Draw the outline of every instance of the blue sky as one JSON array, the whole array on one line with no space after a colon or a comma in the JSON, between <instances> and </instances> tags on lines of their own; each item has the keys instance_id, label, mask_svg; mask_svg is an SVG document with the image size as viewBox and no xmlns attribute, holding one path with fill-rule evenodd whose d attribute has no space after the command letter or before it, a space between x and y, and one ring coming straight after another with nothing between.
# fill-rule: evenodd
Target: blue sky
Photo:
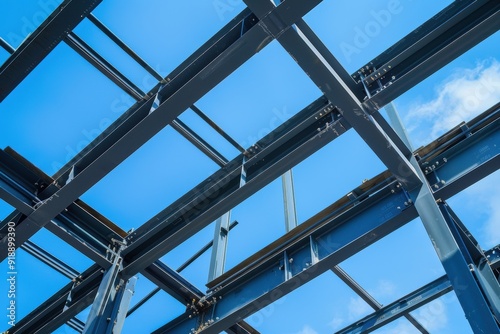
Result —
<instances>
[{"instance_id":1,"label":"blue sky","mask_svg":"<svg viewBox=\"0 0 500 334\"><path fill-rule=\"evenodd\" d=\"M0 105L0 148L10 146L51 176L132 104L133 100L62 42ZM136 228L218 169L217 165L168 126L81 197L83 200L124 229ZM320 96L320 92L277 42L273 42L195 104L243 146L247 147ZM162 75L166 75L245 7L237 0L161 1L104 0L93 13L128 45ZM500 36L498 32L397 99L395 103L408 130L415 148L427 143L459 123L470 119L500 100ZM434 0L423 5L411 0L324 1L306 16L305 20L351 74L452 1ZM445 274L418 218L340 265L384 305ZM332 273L328 272L246 320L263 333L306 334L331 333L370 313L371 309ZM386 168L352 129L293 169L299 224ZM226 270L285 233L280 178L232 210L231 217L240 223L230 234ZM499 175L498 171L448 201L485 249L500 243ZM18 301L20 318L26 314L67 283L67 279L19 250ZM16 48L60 1L52 0L2 0L0 4L0 36ZM74 31L143 90L148 91L156 82L85 19ZM472 333L452 292L412 313L433 333ZM182 313L185 308L162 291L127 320L123 333L135 333L153 330ZM81 272L92 262L46 231L41 231L31 239ZM172 269L177 267L213 237L213 223L163 258ZM190 110L179 117L199 133L230 160L239 154ZM206 253L181 274L203 291L207 279L210 254ZM400 320L374 333L418 333L406 320ZM132 305L155 287L146 279L140 276ZM13 209L0 199L0 216L6 217ZM325 181L325 170L336 177L331 183ZM367 39L359 40L359 31L371 32ZM0 62L6 61L8 54L0 49ZM65 325L56 333L73 333ZM6 321L0 320L0 330L8 329ZM2 279L0 294L8 289ZM85 321L86 311L78 316Z\"/></svg>"}]
</instances>

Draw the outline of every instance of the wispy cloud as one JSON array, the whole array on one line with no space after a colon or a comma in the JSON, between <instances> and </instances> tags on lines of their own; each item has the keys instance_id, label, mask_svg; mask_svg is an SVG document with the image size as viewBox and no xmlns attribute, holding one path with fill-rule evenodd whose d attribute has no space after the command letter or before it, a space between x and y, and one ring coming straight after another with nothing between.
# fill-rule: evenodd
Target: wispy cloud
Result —
<instances>
[{"instance_id":1,"label":"wispy cloud","mask_svg":"<svg viewBox=\"0 0 500 334\"><path fill-rule=\"evenodd\" d=\"M448 323L447 308L446 304L440 299L436 299L420 308L414 314L416 318L429 332L433 332L446 327Z\"/></svg>"},{"instance_id":2,"label":"wispy cloud","mask_svg":"<svg viewBox=\"0 0 500 334\"><path fill-rule=\"evenodd\" d=\"M359 297L351 297L351 298L348 305L348 316L349 320L355 320L370 313L370 312L374 310L363 300Z\"/></svg>"},{"instance_id":3,"label":"wispy cloud","mask_svg":"<svg viewBox=\"0 0 500 334\"><path fill-rule=\"evenodd\" d=\"M479 235L474 235L480 240L478 240L482 248L488 249L499 244L500 242L500 206L497 204L500 203L500 189L498 186L500 183L500 172L496 172L485 179L480 181L463 192L464 199L460 200L473 212L477 222L482 222L480 225L476 223L476 226L482 226L478 231Z\"/></svg>"},{"instance_id":4,"label":"wispy cloud","mask_svg":"<svg viewBox=\"0 0 500 334\"><path fill-rule=\"evenodd\" d=\"M426 330L432 333L447 327L448 323L447 311L446 304L441 299L437 299L423 306L414 312L412 314ZM378 331L379 334L415 334L420 333L414 326L404 319L401 319L396 321L392 324Z\"/></svg>"},{"instance_id":5,"label":"wispy cloud","mask_svg":"<svg viewBox=\"0 0 500 334\"><path fill-rule=\"evenodd\" d=\"M357 296L355 297L351 297L345 309L346 313L336 313L328 324L333 330L337 330L373 312L374 311L361 297ZM393 297L397 294L397 288L395 284L388 280L379 280L374 290L369 293L376 298Z\"/></svg>"},{"instance_id":6,"label":"wispy cloud","mask_svg":"<svg viewBox=\"0 0 500 334\"><path fill-rule=\"evenodd\" d=\"M480 61L474 68L466 68L458 69L449 77L435 87L435 97L430 101L423 103L416 103L409 108L409 112L404 119L411 137L416 147L427 143L463 121L467 121L489 108L500 100L500 62L494 59Z\"/></svg>"},{"instance_id":7,"label":"wispy cloud","mask_svg":"<svg viewBox=\"0 0 500 334\"><path fill-rule=\"evenodd\" d=\"M304 325L304 327L298 332L295 334L318 334L318 332L313 329L313 328L308 325Z\"/></svg>"}]
</instances>

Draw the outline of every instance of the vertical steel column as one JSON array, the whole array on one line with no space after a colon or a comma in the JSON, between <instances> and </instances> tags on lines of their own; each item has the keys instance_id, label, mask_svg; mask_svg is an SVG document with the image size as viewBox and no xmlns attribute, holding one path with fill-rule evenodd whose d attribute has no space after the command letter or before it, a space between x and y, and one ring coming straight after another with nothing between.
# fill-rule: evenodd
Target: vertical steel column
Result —
<instances>
[{"instance_id":1,"label":"vertical steel column","mask_svg":"<svg viewBox=\"0 0 500 334\"><path fill-rule=\"evenodd\" d=\"M213 280L222 274L223 275L226 256L228 238L230 215L230 211L229 211L216 220L213 243L211 259L210 263L208 280L209 282Z\"/></svg>"},{"instance_id":2,"label":"vertical steel column","mask_svg":"<svg viewBox=\"0 0 500 334\"><path fill-rule=\"evenodd\" d=\"M286 232L290 231L298 225L297 221L295 201L293 179L292 170L290 169L282 175L283 199L284 203L285 223Z\"/></svg>"},{"instance_id":3,"label":"vertical steel column","mask_svg":"<svg viewBox=\"0 0 500 334\"><path fill-rule=\"evenodd\" d=\"M415 157L413 155L410 161L423 183L420 189L417 191L415 199L415 207L430 238L440 260L452 284L454 290L474 333L500 333L500 328L491 310L487 300L495 296L485 296L488 292L481 289L472 272L466 259L466 255L461 250L440 209L435 200L430 187ZM409 143L409 140L404 130L404 126L400 121L395 108L386 108L390 118L397 123L394 127L398 134L405 142Z\"/></svg>"},{"instance_id":4,"label":"vertical steel column","mask_svg":"<svg viewBox=\"0 0 500 334\"><path fill-rule=\"evenodd\" d=\"M121 252L124 248L123 244L116 250L115 248L109 253L112 260L112 266L106 270L98 290L87 320L86 325L83 331L84 334L98 333L107 334L119 334L123 326L132 295L133 295L137 278L133 277L126 281L122 279L120 273L123 268L122 261Z\"/></svg>"}]
</instances>

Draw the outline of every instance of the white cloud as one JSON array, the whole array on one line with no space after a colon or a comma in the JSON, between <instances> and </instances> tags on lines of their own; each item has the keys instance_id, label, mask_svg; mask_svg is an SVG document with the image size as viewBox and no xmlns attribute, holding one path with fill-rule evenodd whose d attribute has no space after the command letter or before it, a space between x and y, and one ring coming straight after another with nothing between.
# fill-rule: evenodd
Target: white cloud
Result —
<instances>
[{"instance_id":1,"label":"white cloud","mask_svg":"<svg viewBox=\"0 0 500 334\"><path fill-rule=\"evenodd\" d=\"M395 284L390 281L386 280L379 280L376 290L373 292L373 296L378 297L376 298L387 297L391 297L395 295L397 290L397 288Z\"/></svg>"},{"instance_id":2,"label":"white cloud","mask_svg":"<svg viewBox=\"0 0 500 334\"><path fill-rule=\"evenodd\" d=\"M447 327L448 321L446 305L441 299L437 299L423 306L412 313L412 314L421 325L428 331L432 333ZM411 323L406 320L401 318L400 320L397 320L392 324L379 330L377 333L382 334L416 334L420 333Z\"/></svg>"},{"instance_id":3,"label":"white cloud","mask_svg":"<svg viewBox=\"0 0 500 334\"><path fill-rule=\"evenodd\" d=\"M430 332L433 332L443 328L446 328L448 321L446 304L440 299L437 299L425 305L417 310L414 315L417 320Z\"/></svg>"},{"instance_id":4,"label":"white cloud","mask_svg":"<svg viewBox=\"0 0 500 334\"><path fill-rule=\"evenodd\" d=\"M298 332L295 334L318 334L318 332L313 329L313 328L308 325L304 325L304 327Z\"/></svg>"},{"instance_id":5,"label":"white cloud","mask_svg":"<svg viewBox=\"0 0 500 334\"><path fill-rule=\"evenodd\" d=\"M331 321L327 324L334 330L337 330L346 325L348 323L352 323L375 311L360 297L358 296L356 297L351 297L345 309L346 313L342 314L335 314ZM371 294L376 298L388 297L392 297L397 293L397 288L395 284L390 281L386 280L379 280L375 289Z\"/></svg>"},{"instance_id":6,"label":"white cloud","mask_svg":"<svg viewBox=\"0 0 500 334\"><path fill-rule=\"evenodd\" d=\"M348 305L348 316L349 320L356 320L363 316L365 316L373 311L373 310L364 300L359 297L354 298L352 296L351 298Z\"/></svg>"},{"instance_id":7,"label":"white cloud","mask_svg":"<svg viewBox=\"0 0 500 334\"><path fill-rule=\"evenodd\" d=\"M381 334L415 334L420 333L414 326L407 321L403 320L398 320L400 321L395 322L393 326L394 327L389 328L383 327L385 328L380 330L376 333Z\"/></svg>"},{"instance_id":8,"label":"white cloud","mask_svg":"<svg viewBox=\"0 0 500 334\"><path fill-rule=\"evenodd\" d=\"M410 136L415 143L415 147L425 144L464 121L469 120L500 101L500 62L495 59L490 59L478 63L474 69L459 69L435 88L435 99L425 103L416 104L410 107L405 119Z\"/></svg>"},{"instance_id":9,"label":"white cloud","mask_svg":"<svg viewBox=\"0 0 500 334\"><path fill-rule=\"evenodd\" d=\"M341 317L337 315L336 315L328 325L334 330L340 329L343 325L345 322L345 320Z\"/></svg>"},{"instance_id":10,"label":"white cloud","mask_svg":"<svg viewBox=\"0 0 500 334\"><path fill-rule=\"evenodd\" d=\"M500 242L500 187L497 186L500 184L500 172L496 172L485 179L480 181L463 192L465 199L463 201L479 220L484 216L484 222L481 222L482 227L480 231L482 234L477 236L481 247L484 249L489 249L499 244Z\"/></svg>"}]
</instances>

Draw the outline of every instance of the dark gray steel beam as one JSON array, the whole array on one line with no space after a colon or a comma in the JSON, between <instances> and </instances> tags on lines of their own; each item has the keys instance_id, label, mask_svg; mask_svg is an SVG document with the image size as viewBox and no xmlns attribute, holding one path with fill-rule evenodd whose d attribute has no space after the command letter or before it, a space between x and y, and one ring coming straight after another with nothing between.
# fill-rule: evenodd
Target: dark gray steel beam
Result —
<instances>
[{"instance_id":1,"label":"dark gray steel beam","mask_svg":"<svg viewBox=\"0 0 500 334\"><path fill-rule=\"evenodd\" d=\"M94 265L81 274L81 278L69 283L50 298L18 322L7 331L10 333L51 333L74 317L90 305L94 299L102 277L101 266Z\"/></svg>"},{"instance_id":2,"label":"dark gray steel beam","mask_svg":"<svg viewBox=\"0 0 500 334\"><path fill-rule=\"evenodd\" d=\"M126 233L110 222L103 223L99 218L104 218L96 213L82 202L77 201L64 212L64 224L58 220L63 220L62 213L54 219L61 228L64 239L70 240L75 237L74 227L84 227L88 235L93 235L92 239L108 240L106 244L111 243L113 238L119 240ZM198 300L202 298L204 294L160 261L157 261L150 266L144 269L141 273L162 289L184 304L194 299ZM26 166L14 158L22 159L13 152L7 153L0 150L0 163L2 167L0 181L7 180L15 186L15 191L26 194L23 198L23 205L31 209L26 214L34 210L28 204L34 195L29 189L29 180L42 179L47 179L48 177L31 165ZM67 268L56 258L45 252L34 245L28 240L20 247L42 260L70 278L78 276L77 272ZM105 268L109 265L109 261L104 258L107 252L93 253L87 250L83 254L91 254L90 258ZM117 233L109 234L109 230L94 227L101 226L112 226ZM89 249L91 243L87 237L80 243ZM12 170L16 170L19 175L24 170L29 170L33 173L23 172L23 176L13 175ZM230 229L237 225L236 222L230 225ZM46 227L55 226L55 221ZM103 231L108 234L102 235ZM74 239L71 245L75 244ZM63 267L67 269L61 271Z\"/></svg>"},{"instance_id":3,"label":"dark gray steel beam","mask_svg":"<svg viewBox=\"0 0 500 334\"><path fill-rule=\"evenodd\" d=\"M223 168L151 219L131 234L128 238L131 242L130 246L124 251L126 265L124 269L127 273L132 273L177 246L200 228L207 225L287 170L293 165L299 162L347 130L349 126L344 124L342 118L328 103L325 98L320 98L295 116L287 123L248 149L248 156L241 155L232 160ZM242 168L246 174L246 183L240 187Z\"/></svg>"},{"instance_id":4,"label":"dark gray steel beam","mask_svg":"<svg viewBox=\"0 0 500 334\"><path fill-rule=\"evenodd\" d=\"M457 223L452 220L445 204L440 200L436 201L430 185L426 180L425 175L415 157L412 157L410 161L416 169L421 179L425 180L421 187L414 190L412 198L423 225L448 276L452 277L451 284L474 333L500 333L499 321L500 317L500 287L483 254L478 254L484 261L478 263L474 261L457 227ZM499 149L494 150L500 140L500 136L489 142L478 133L474 135L476 141L482 139L480 149L487 152L489 158L500 153ZM486 125L482 130L487 131L494 123ZM454 148L450 148L448 153L452 155ZM405 136L404 132L400 132L400 136ZM475 156L476 164L479 157ZM461 153L468 152L462 149ZM409 143L408 138L403 139ZM461 166L463 171L463 162Z\"/></svg>"},{"instance_id":5,"label":"dark gray steel beam","mask_svg":"<svg viewBox=\"0 0 500 334\"><path fill-rule=\"evenodd\" d=\"M144 98L146 98L144 92L130 80L120 72L108 61L102 56L94 50L84 41L74 33L70 32L64 40L68 46L69 46L107 77L118 86L131 96L137 100Z\"/></svg>"},{"instance_id":6,"label":"dark gray steel beam","mask_svg":"<svg viewBox=\"0 0 500 334\"><path fill-rule=\"evenodd\" d=\"M129 80L118 71L111 66L105 66L107 62L94 51L89 46L76 36L70 35L67 40L69 44L80 54L87 59L99 70L129 94L137 100L140 100L145 94L136 87L129 84L125 85L123 83L129 83ZM225 158L204 140L177 118L171 124L173 128L187 139L220 166L228 162ZM139 56L108 28L91 13L88 18L93 23L117 45L157 80L162 84L167 84L158 72ZM234 146L239 145L195 106L194 105L190 108ZM77 37L73 42L72 37Z\"/></svg>"},{"instance_id":7,"label":"dark gray steel beam","mask_svg":"<svg viewBox=\"0 0 500 334\"><path fill-rule=\"evenodd\" d=\"M452 187L453 191L443 191L447 188L442 188L437 190L434 195L437 198L446 199L454 195L469 186L461 179L468 179L467 174L461 174L460 178L446 185ZM487 168L483 170L483 166L489 164L492 159L495 159L489 155L488 150L484 151L479 149L476 156L478 164L475 170L469 170L470 173L474 173L482 178L492 172ZM356 189L356 193L361 193L364 189L374 187L377 185L385 185L385 180L388 175L386 171L386 176L366 182L358 189ZM444 142L442 137L420 150L420 152L428 151L431 156L434 149L436 149L442 153L446 148L439 147L438 143ZM480 115L471 126L474 126L479 132L479 129L487 127L488 123L488 116L484 121ZM471 138L471 135L454 143L453 148L461 147L465 151L469 145L467 140ZM90 290L94 287L86 281L82 283L81 288L86 291ZM407 217L408 221L417 217L416 211ZM44 312L47 306L44 305L37 309L40 312ZM35 313L31 315L39 320L39 315ZM449 159L453 159L459 155L460 150L458 150L455 156ZM87 304L83 308L91 304L92 299L89 299ZM494 258L495 253L489 254L490 258ZM491 131L496 131L496 129L488 128ZM59 317L56 317L55 321L59 321ZM325 99L323 103L328 103ZM319 115L319 111L318 113L312 115ZM287 125L293 128L291 124ZM58 298L56 296L51 299ZM65 321L57 323L61 324ZM265 142L260 144L266 144Z\"/></svg>"},{"instance_id":8,"label":"dark gray steel beam","mask_svg":"<svg viewBox=\"0 0 500 334\"><path fill-rule=\"evenodd\" d=\"M364 104L372 110L381 108L412 87L500 29L500 3L495 0L469 0L465 1L454 1L447 7L398 42L386 51L361 68L353 77L360 84L362 79L372 95Z\"/></svg>"},{"instance_id":9,"label":"dark gray steel beam","mask_svg":"<svg viewBox=\"0 0 500 334\"><path fill-rule=\"evenodd\" d=\"M210 126L225 139L234 147L241 153L242 153L246 150L245 149L239 145L239 144L214 122L204 113L197 107L194 105L189 108L191 109L203 120Z\"/></svg>"},{"instance_id":10,"label":"dark gray steel beam","mask_svg":"<svg viewBox=\"0 0 500 334\"><path fill-rule=\"evenodd\" d=\"M84 329L85 325L85 323L77 318L72 318L71 320L67 322L67 325L78 333L82 333Z\"/></svg>"},{"instance_id":11,"label":"dark gray steel beam","mask_svg":"<svg viewBox=\"0 0 500 334\"><path fill-rule=\"evenodd\" d=\"M172 121L170 125L179 133L213 161L222 168L229 161L219 152L215 148L209 144L201 137L197 133L192 130L183 122L177 118Z\"/></svg>"},{"instance_id":12,"label":"dark gray steel beam","mask_svg":"<svg viewBox=\"0 0 500 334\"><path fill-rule=\"evenodd\" d=\"M258 20L249 15L227 25L215 38L219 38L215 42L211 40L201 48L202 54L197 57L196 61L175 70L167 85L162 88L158 95L161 104L154 110L153 106L156 96L152 97L134 112L134 117L128 117L118 131L111 126L112 135L103 134L106 138L93 147L92 154L88 154L73 165L63 177L56 180L61 188L48 198L32 213L17 226L16 235L20 244L29 238L119 164L202 96L221 81L262 48L270 42L269 34L261 25L257 24ZM0 254L5 257L6 251L6 243L0 243Z\"/></svg>"},{"instance_id":13,"label":"dark gray steel beam","mask_svg":"<svg viewBox=\"0 0 500 334\"><path fill-rule=\"evenodd\" d=\"M313 217L226 273L208 284L209 289L207 302L193 312L189 311L171 324L165 326L153 333L185 333L194 327L198 334L220 332L239 319L246 317L313 279L342 261L408 222L410 216L415 216L414 207L406 205L408 196L397 181L376 183L374 187L367 189L363 200L356 204L349 200L342 199Z\"/></svg>"},{"instance_id":14,"label":"dark gray steel beam","mask_svg":"<svg viewBox=\"0 0 500 334\"><path fill-rule=\"evenodd\" d=\"M445 275L416 290L394 302L367 316L361 319L354 324L336 332L336 334L344 334L369 333L397 319L402 316L406 315L410 312L436 299L452 290L451 284L447 276Z\"/></svg>"},{"instance_id":15,"label":"dark gray steel beam","mask_svg":"<svg viewBox=\"0 0 500 334\"><path fill-rule=\"evenodd\" d=\"M462 179L468 179L467 173L475 173L477 178L484 178L492 172L488 165L497 158L489 154L489 150L481 149L486 146L478 146L475 157L477 166L474 171L463 165L465 173L459 173L460 177L447 185L451 187L449 191L444 191L445 188L438 189L434 194L435 198L444 200L463 190L470 185L466 182L462 182ZM486 113L486 115L479 116L473 123L478 133L482 128L491 133L498 132L496 128L489 127L491 114ZM369 189L387 185L387 181L382 181L389 175L386 171L384 177L382 173L378 178L371 180L360 187L360 189L355 189L356 193L362 193L365 188ZM450 159L459 159L460 151L467 151L469 144L469 140L473 140L474 134L453 143L453 147L456 153ZM246 276L242 273L252 273L259 274L259 270L255 270L254 259L250 259L241 264L247 269L241 269L242 271L234 275L235 280L239 280L244 281ZM426 150L431 153L437 148L440 153L445 152L446 148L440 148L438 144L443 142L443 138L439 138L421 150L421 152ZM188 319L187 314L175 320L157 332L179 326ZM233 305L233 309L244 312L244 317L250 315L243 310L250 304L250 299L240 301L246 305L237 307ZM405 214L407 221L414 220L417 216L416 210L406 210ZM210 288L227 285L221 281L224 277L211 283ZM268 252L272 247L264 249L260 254L265 254L268 259L272 257ZM284 295L276 293L268 302L269 303ZM233 314L229 319L227 323L234 321L240 317ZM262 290L262 286L254 286L253 289L258 291L270 291L266 289ZM263 307L268 304L263 304L259 302L258 304L254 303L252 307ZM282 239L276 242L275 245L281 245L286 241ZM348 198L346 195L345 200L342 204L348 207ZM411 205L411 200L403 205ZM292 237L286 237L292 240L297 241ZM197 326L197 324L190 324L189 326ZM489 257L494 257L493 252ZM482 138L487 138L487 136L482 136ZM231 272L225 275L231 275ZM267 267L263 265L262 268Z\"/></svg>"},{"instance_id":16,"label":"dark gray steel beam","mask_svg":"<svg viewBox=\"0 0 500 334\"><path fill-rule=\"evenodd\" d=\"M484 115L484 121L477 123L474 119L466 125L458 126L442 137L443 141L429 153L424 150L417 151L417 154L422 155L419 162L421 168L424 172L433 192L440 191L453 191L450 184L457 184L452 181L458 178L466 170L474 170L476 165L475 163L477 154L484 150L486 154L480 154L486 157L491 156L490 163L488 167L492 172L499 169L500 161L500 130L500 102L487 111ZM468 172L469 179L461 181L471 184L477 180L477 176L472 173ZM463 143L468 143L465 147Z\"/></svg>"},{"instance_id":17,"label":"dark gray steel beam","mask_svg":"<svg viewBox=\"0 0 500 334\"><path fill-rule=\"evenodd\" d=\"M325 95L336 107L381 160L406 188L412 189L422 184L415 171L402 151L384 131L375 119L365 109L356 95L342 77L346 78L345 71L338 62L330 63L326 59L335 59L326 47L318 50L313 43L305 34L301 32L300 27L307 24L300 18L297 22L297 29L290 29L283 31L275 31L273 35L322 91ZM276 10L270 14L274 6L269 0L245 0L245 2L261 20L272 33L275 29L276 25L283 20L283 13L278 9L287 7L288 0L278 6ZM396 140L397 136L392 135ZM313 31L309 31L310 36Z\"/></svg>"},{"instance_id":18,"label":"dark gray steel beam","mask_svg":"<svg viewBox=\"0 0 500 334\"><path fill-rule=\"evenodd\" d=\"M87 334L100 333L107 334L116 333L120 333L127 313L131 297L134 294L137 277L132 277L126 280L122 279L120 274L122 267L122 259L120 253L125 245L119 245L111 249L109 254L112 264L104 273L93 303L89 313L83 333Z\"/></svg>"},{"instance_id":19,"label":"dark gray steel beam","mask_svg":"<svg viewBox=\"0 0 500 334\"><path fill-rule=\"evenodd\" d=\"M92 65L133 98L137 101L139 101L145 97L145 93L130 80L94 50L86 43L74 33L69 33L65 40L68 45L84 58ZM224 157L202 138L193 131L179 119L177 118L172 121L171 126L179 133L194 145L216 163L221 167L228 161Z\"/></svg>"},{"instance_id":20,"label":"dark gray steel beam","mask_svg":"<svg viewBox=\"0 0 500 334\"><path fill-rule=\"evenodd\" d=\"M60 273L70 279L75 279L80 273L67 264L62 261L46 251L29 240L19 247L34 257L46 264Z\"/></svg>"},{"instance_id":21,"label":"dark gray steel beam","mask_svg":"<svg viewBox=\"0 0 500 334\"><path fill-rule=\"evenodd\" d=\"M74 29L102 0L91 0L87 1L69 0L65 0L33 33L29 35L23 43L17 48L0 68L0 102L4 100L14 89L58 44L66 35L66 34Z\"/></svg>"},{"instance_id":22,"label":"dark gray steel beam","mask_svg":"<svg viewBox=\"0 0 500 334\"><path fill-rule=\"evenodd\" d=\"M108 28L95 16L91 12L88 16L88 19L107 36L118 46L124 51L141 66L157 80L160 81L164 81L160 74L138 55L127 45L117 36Z\"/></svg>"}]
</instances>

